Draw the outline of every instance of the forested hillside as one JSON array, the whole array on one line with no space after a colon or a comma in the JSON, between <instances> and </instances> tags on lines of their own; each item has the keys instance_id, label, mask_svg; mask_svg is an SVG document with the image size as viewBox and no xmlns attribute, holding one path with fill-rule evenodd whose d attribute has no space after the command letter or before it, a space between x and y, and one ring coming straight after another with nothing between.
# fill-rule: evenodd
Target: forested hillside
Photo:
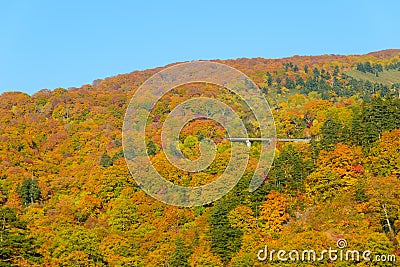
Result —
<instances>
[{"instance_id":1,"label":"forested hillside","mask_svg":"<svg viewBox=\"0 0 400 267\"><path fill-rule=\"evenodd\" d=\"M310 143L278 143L272 168L259 189L250 194L248 186L258 160L260 143L252 143L249 163L243 177L235 188L218 201L201 207L183 208L166 205L148 196L137 186L128 169L123 154L121 129L126 108L136 89L148 78L164 68L139 71L98 80L78 88L43 89L30 96L24 93L12 92L2 93L0 100L0 266L313 266L398 266L398 262L331 262L327 259L319 262L260 262L256 253L266 245L271 249L310 249L321 250L335 247L338 239L345 238L350 249L370 250L374 253L400 256L400 83L400 50L386 50L359 56L326 55L322 56L297 56L281 59L245 58L233 60L214 60L238 69L256 82L272 107L278 138L310 138ZM165 96L154 108L147 126L148 152L156 169L174 183L189 186L206 184L215 179L224 171L230 156L230 145L223 127L209 120L195 120L184 127L180 136L180 147L189 160L199 157L198 143L204 137L213 139L217 147L217 158L208 169L198 173L183 172L173 167L162 153L160 135L162 124L169 112L179 103L194 96L205 96L219 99L233 108L244 121L250 136L257 137L259 133L254 117L239 97L220 87L207 84L196 83L177 87Z\"/></svg>"}]
</instances>

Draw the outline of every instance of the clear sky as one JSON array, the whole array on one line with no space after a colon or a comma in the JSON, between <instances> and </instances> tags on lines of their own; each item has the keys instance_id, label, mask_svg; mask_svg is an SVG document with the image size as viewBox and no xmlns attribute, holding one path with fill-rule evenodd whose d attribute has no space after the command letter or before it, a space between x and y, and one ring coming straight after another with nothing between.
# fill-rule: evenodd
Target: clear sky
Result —
<instances>
[{"instance_id":1,"label":"clear sky","mask_svg":"<svg viewBox=\"0 0 400 267\"><path fill-rule=\"evenodd\" d=\"M71 1L16 1L3 1L0 5L0 92L9 91L23 91L31 94L43 88L53 89L59 87L77 87L89 83L98 78L103 78L123 73L165 65L174 62L201 59L221 59L247 57L257 57L276 58L297 55L344 54L361 54L373 51L391 48L400 48L400 1L320 1L178 1Z\"/></svg>"}]
</instances>

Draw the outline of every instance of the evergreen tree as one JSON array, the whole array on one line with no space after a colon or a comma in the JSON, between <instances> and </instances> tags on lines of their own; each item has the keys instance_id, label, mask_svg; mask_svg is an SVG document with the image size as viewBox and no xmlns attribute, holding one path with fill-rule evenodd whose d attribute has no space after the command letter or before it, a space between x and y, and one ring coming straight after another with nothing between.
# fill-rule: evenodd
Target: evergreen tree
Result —
<instances>
[{"instance_id":1,"label":"evergreen tree","mask_svg":"<svg viewBox=\"0 0 400 267\"><path fill-rule=\"evenodd\" d=\"M124 156L123 150L120 150L116 153L115 153L111 159L111 162L114 163L114 161L118 160L119 158L123 158Z\"/></svg>"},{"instance_id":2,"label":"evergreen tree","mask_svg":"<svg viewBox=\"0 0 400 267\"><path fill-rule=\"evenodd\" d=\"M153 141L151 140L149 140L147 147L147 154L150 156L155 156L156 154L157 149Z\"/></svg>"},{"instance_id":3,"label":"evergreen tree","mask_svg":"<svg viewBox=\"0 0 400 267\"><path fill-rule=\"evenodd\" d=\"M268 71L266 75L267 75L267 82L268 86L271 86L273 82L273 80L271 75Z\"/></svg>"},{"instance_id":4,"label":"evergreen tree","mask_svg":"<svg viewBox=\"0 0 400 267\"><path fill-rule=\"evenodd\" d=\"M333 73L334 78L335 77L337 77L339 73L339 67L337 66L336 65Z\"/></svg>"},{"instance_id":5,"label":"evergreen tree","mask_svg":"<svg viewBox=\"0 0 400 267\"><path fill-rule=\"evenodd\" d=\"M376 126L377 130L378 128L380 132L386 131L390 131L395 129L400 128L400 99L388 98L374 97L369 105L365 105L363 108L361 116L362 116L362 120L364 124L370 123ZM372 126L369 127L372 128Z\"/></svg>"},{"instance_id":6,"label":"evergreen tree","mask_svg":"<svg viewBox=\"0 0 400 267\"><path fill-rule=\"evenodd\" d=\"M325 122L321 128L322 137L321 141L321 145L322 149L327 150L333 150L338 142L340 141L342 125L338 122L334 121L335 120L328 118Z\"/></svg>"},{"instance_id":7,"label":"evergreen tree","mask_svg":"<svg viewBox=\"0 0 400 267\"><path fill-rule=\"evenodd\" d=\"M112 165L112 161L110 157L107 153L106 150L102 155L100 159L100 165L104 167L108 167Z\"/></svg>"},{"instance_id":8,"label":"evergreen tree","mask_svg":"<svg viewBox=\"0 0 400 267\"><path fill-rule=\"evenodd\" d=\"M357 70L362 72L365 73L364 65L362 63L358 63L356 68Z\"/></svg>"},{"instance_id":9,"label":"evergreen tree","mask_svg":"<svg viewBox=\"0 0 400 267\"><path fill-rule=\"evenodd\" d=\"M269 173L270 183L271 189L281 191L283 189L290 194L295 195L299 192L297 191L302 191L304 188L303 180L309 175L313 168L313 163L309 161L303 161L301 154L294 149L293 145L289 145L283 149L279 155L274 161L273 166Z\"/></svg>"},{"instance_id":10,"label":"evergreen tree","mask_svg":"<svg viewBox=\"0 0 400 267\"><path fill-rule=\"evenodd\" d=\"M277 86L280 87L281 85L282 79L279 77L277 77L276 80Z\"/></svg>"},{"instance_id":11,"label":"evergreen tree","mask_svg":"<svg viewBox=\"0 0 400 267\"><path fill-rule=\"evenodd\" d=\"M320 70L319 72L318 68L315 67L313 70L314 79L317 80L318 80L318 79L320 76Z\"/></svg>"},{"instance_id":12,"label":"evergreen tree","mask_svg":"<svg viewBox=\"0 0 400 267\"><path fill-rule=\"evenodd\" d=\"M261 89L264 94L267 95L269 91L268 88L269 87L262 87ZM203 137L202 137L203 139L205 138Z\"/></svg>"},{"instance_id":13,"label":"evergreen tree","mask_svg":"<svg viewBox=\"0 0 400 267\"><path fill-rule=\"evenodd\" d=\"M286 63L283 64L285 68L285 72L289 71L288 70L289 65Z\"/></svg>"},{"instance_id":14,"label":"evergreen tree","mask_svg":"<svg viewBox=\"0 0 400 267\"><path fill-rule=\"evenodd\" d=\"M285 79L285 87L289 89L293 89L295 88L295 84L292 80L287 77Z\"/></svg>"},{"instance_id":15,"label":"evergreen tree","mask_svg":"<svg viewBox=\"0 0 400 267\"><path fill-rule=\"evenodd\" d=\"M228 213L235 208L238 204L238 198L232 193L230 193L221 199L216 202L214 206L210 211L210 214L208 219L210 224L211 250L215 255L218 255L224 264L227 264L230 260L239 250L241 246L242 242L242 232L240 229L231 227L228 217Z\"/></svg>"},{"instance_id":16,"label":"evergreen tree","mask_svg":"<svg viewBox=\"0 0 400 267\"><path fill-rule=\"evenodd\" d=\"M362 145L365 147L368 147L378 140L380 136L380 132L379 129L376 124L372 123L366 123L364 126L364 132L362 137L361 138Z\"/></svg>"},{"instance_id":17,"label":"evergreen tree","mask_svg":"<svg viewBox=\"0 0 400 267\"><path fill-rule=\"evenodd\" d=\"M304 87L305 85L305 83L303 79L300 75L296 75L296 85L299 86Z\"/></svg>"},{"instance_id":18,"label":"evergreen tree","mask_svg":"<svg viewBox=\"0 0 400 267\"><path fill-rule=\"evenodd\" d=\"M370 62L365 62L364 64L364 68L365 72L373 73L373 70L371 65Z\"/></svg>"},{"instance_id":19,"label":"evergreen tree","mask_svg":"<svg viewBox=\"0 0 400 267\"><path fill-rule=\"evenodd\" d=\"M394 84L393 83L391 90L392 88L392 96L395 97L399 98L400 100L400 84L398 83Z\"/></svg>"},{"instance_id":20,"label":"evergreen tree","mask_svg":"<svg viewBox=\"0 0 400 267\"><path fill-rule=\"evenodd\" d=\"M36 179L30 178L24 180L20 189L20 193L22 201L24 205L32 204L33 203L41 198L41 190Z\"/></svg>"},{"instance_id":21,"label":"evergreen tree","mask_svg":"<svg viewBox=\"0 0 400 267\"><path fill-rule=\"evenodd\" d=\"M176 267L187 267L189 266L188 259L189 257L188 248L186 248L184 243L182 239L179 236L175 243L175 249L170 260L169 265L169 266Z\"/></svg>"},{"instance_id":22,"label":"evergreen tree","mask_svg":"<svg viewBox=\"0 0 400 267\"><path fill-rule=\"evenodd\" d=\"M0 229L0 266L4 267L13 266L17 266L20 259L24 259L32 263L38 263L41 259L41 255L36 252L34 241L32 238L28 238L28 233L26 228L26 224L20 221L16 215L15 211L8 207L4 207L0 206L0 222L1 220Z\"/></svg>"},{"instance_id":23,"label":"evergreen tree","mask_svg":"<svg viewBox=\"0 0 400 267\"><path fill-rule=\"evenodd\" d=\"M364 103L361 112L354 117L349 137L353 144L360 145L366 148L370 147L375 141L379 139L382 132L385 131L391 131L400 127L400 99L390 98L373 97L369 103Z\"/></svg>"},{"instance_id":24,"label":"evergreen tree","mask_svg":"<svg viewBox=\"0 0 400 267\"><path fill-rule=\"evenodd\" d=\"M309 77L306 82L305 85L305 90L304 88L303 93L307 94L308 93L315 91L317 91L318 87L318 83L310 77Z\"/></svg>"}]
</instances>

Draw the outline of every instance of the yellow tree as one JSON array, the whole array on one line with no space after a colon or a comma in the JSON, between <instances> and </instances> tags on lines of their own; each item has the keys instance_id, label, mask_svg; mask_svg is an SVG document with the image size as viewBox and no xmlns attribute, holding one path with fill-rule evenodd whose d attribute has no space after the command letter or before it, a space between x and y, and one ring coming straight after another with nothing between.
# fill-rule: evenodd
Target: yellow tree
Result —
<instances>
[{"instance_id":1,"label":"yellow tree","mask_svg":"<svg viewBox=\"0 0 400 267\"><path fill-rule=\"evenodd\" d=\"M288 202L285 196L280 193L276 191L271 191L267 196L265 202L260 211L260 219L262 224L267 232L280 232L283 228L283 224L288 221L290 217L287 212Z\"/></svg>"},{"instance_id":2,"label":"yellow tree","mask_svg":"<svg viewBox=\"0 0 400 267\"><path fill-rule=\"evenodd\" d=\"M257 222L252 210L247 206L239 206L229 212L228 217L229 221L232 226L233 227L241 229L244 233L250 233L254 231L257 227Z\"/></svg>"}]
</instances>

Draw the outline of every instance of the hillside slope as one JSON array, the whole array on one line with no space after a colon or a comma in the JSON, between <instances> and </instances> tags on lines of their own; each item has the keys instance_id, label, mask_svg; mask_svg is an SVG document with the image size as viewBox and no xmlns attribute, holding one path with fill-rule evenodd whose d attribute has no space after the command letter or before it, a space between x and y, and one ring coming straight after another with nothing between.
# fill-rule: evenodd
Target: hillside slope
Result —
<instances>
[{"instance_id":1,"label":"hillside slope","mask_svg":"<svg viewBox=\"0 0 400 267\"><path fill-rule=\"evenodd\" d=\"M255 141L251 147L250 160L243 178L229 194L214 203L202 207L182 208L165 205L148 196L137 186L126 165L122 148L121 131L125 110L136 89L148 78L165 67L119 75L95 81L79 88L42 90L30 96L24 93L8 92L0 95L0 218L3 223L0 254L0 263L30 266L265 266L257 258L257 252L266 245L272 249L300 250L310 248L320 251L335 246L338 239L347 239L349 249L370 250L375 254L399 255L400 226L400 76L400 50L393 49L361 55L296 56L282 59L244 58L232 60L214 60L241 70L257 83L272 107L278 138L311 138L311 143L278 143L274 163L263 185L251 194L247 189L258 159L261 147ZM197 186L214 180L223 172L230 158L230 145L221 126L210 121L194 120L182 129L179 146L188 159L196 159L199 155L198 144L205 136L215 141L217 148L217 159L205 171L198 173L183 172L173 167L162 152L160 137L162 124L173 107L192 96L205 96L218 99L230 105L243 120L250 135L259 136L258 124L240 99L219 87L199 83L179 87L161 100L153 110L147 129L148 152L156 169L174 183L189 186ZM314 266L335 266L335 262L325 259ZM365 266L363 262L351 263L345 266ZM301 262L291 262L291 266L306 266ZM268 264L280 266L281 262L276 261Z\"/></svg>"}]
</instances>

